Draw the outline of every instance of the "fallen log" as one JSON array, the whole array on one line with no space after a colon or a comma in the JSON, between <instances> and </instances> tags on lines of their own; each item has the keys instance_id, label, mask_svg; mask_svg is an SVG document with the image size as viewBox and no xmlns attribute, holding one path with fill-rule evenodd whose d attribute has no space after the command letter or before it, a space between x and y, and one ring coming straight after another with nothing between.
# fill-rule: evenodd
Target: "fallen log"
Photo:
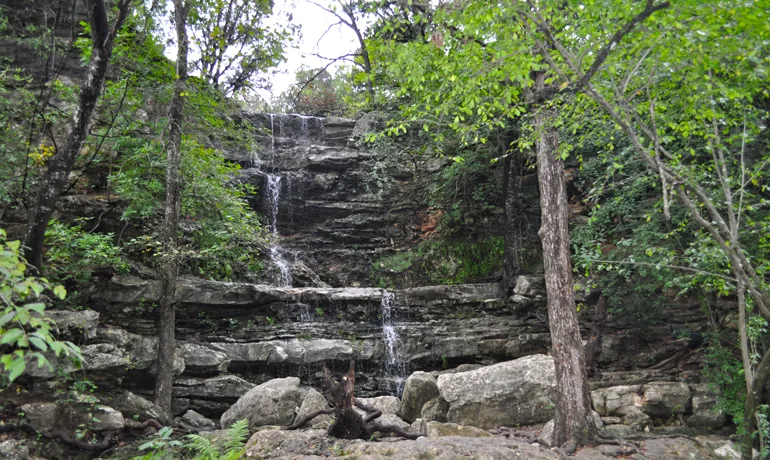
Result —
<instances>
[{"instance_id":1,"label":"fallen log","mask_svg":"<svg viewBox=\"0 0 770 460\"><path fill-rule=\"evenodd\" d=\"M392 433L404 438L413 440L426 435L419 433L410 433L397 426L379 423L375 420L383 414L380 410L367 405L355 398L355 363L351 360L348 373L338 383L332 376L325 362L322 363L326 390L325 397L333 409L316 411L284 428L288 430L299 429L320 415L334 414L335 420L326 432L331 436L341 439L369 439L375 432ZM354 406L364 411L366 415L362 417L354 408Z\"/></svg>"}]
</instances>

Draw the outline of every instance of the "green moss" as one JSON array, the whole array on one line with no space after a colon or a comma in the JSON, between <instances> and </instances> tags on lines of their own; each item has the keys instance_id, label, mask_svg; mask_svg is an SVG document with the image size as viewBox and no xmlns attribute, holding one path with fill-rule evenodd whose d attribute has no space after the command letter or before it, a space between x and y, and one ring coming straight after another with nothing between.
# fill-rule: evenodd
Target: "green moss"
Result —
<instances>
[{"instance_id":1,"label":"green moss","mask_svg":"<svg viewBox=\"0 0 770 460\"><path fill-rule=\"evenodd\" d=\"M372 282L377 286L390 288L422 284L460 284L485 281L500 274L502 267L504 246L502 237L491 237L478 242L431 240L422 242L409 251L398 252L375 261L372 267Z\"/></svg>"}]
</instances>

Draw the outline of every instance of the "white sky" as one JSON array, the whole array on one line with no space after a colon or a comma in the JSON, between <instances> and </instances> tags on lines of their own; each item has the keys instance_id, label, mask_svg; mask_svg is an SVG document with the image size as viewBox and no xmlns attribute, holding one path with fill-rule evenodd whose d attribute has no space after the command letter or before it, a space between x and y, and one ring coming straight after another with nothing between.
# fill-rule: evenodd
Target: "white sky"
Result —
<instances>
[{"instance_id":1,"label":"white sky","mask_svg":"<svg viewBox=\"0 0 770 460\"><path fill-rule=\"evenodd\" d=\"M277 0L273 11L280 12L290 12L293 16L293 22L301 27L300 36L292 48L286 50L287 59L270 78L273 87L272 94L276 96L289 87L294 81L294 74L300 67L317 68L325 65L329 62L312 55L316 53L328 57L337 57L354 51L359 47L355 34L346 26L335 26L324 35L330 25L339 21L334 15L305 0ZM329 6L337 2L333 0L317 0L317 3ZM271 94L265 90L259 93L268 101ZM286 21L286 15L280 14L277 17L279 21ZM338 65L336 62L329 70L333 71Z\"/></svg>"}]
</instances>

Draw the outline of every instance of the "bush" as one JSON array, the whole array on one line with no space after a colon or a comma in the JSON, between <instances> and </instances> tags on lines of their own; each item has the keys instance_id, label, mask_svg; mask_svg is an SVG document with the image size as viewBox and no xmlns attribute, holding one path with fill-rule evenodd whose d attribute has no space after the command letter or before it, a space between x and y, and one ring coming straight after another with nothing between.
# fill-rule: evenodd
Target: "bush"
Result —
<instances>
[{"instance_id":1,"label":"bush","mask_svg":"<svg viewBox=\"0 0 770 460\"><path fill-rule=\"evenodd\" d=\"M46 241L47 247L45 272L53 279L59 282L80 282L90 280L91 273L94 268L108 266L113 267L118 273L127 272L128 265L121 255L121 249L113 243L113 237L112 233L104 234L85 232L80 225L69 226L57 221L52 221L46 232Z\"/></svg>"}]
</instances>

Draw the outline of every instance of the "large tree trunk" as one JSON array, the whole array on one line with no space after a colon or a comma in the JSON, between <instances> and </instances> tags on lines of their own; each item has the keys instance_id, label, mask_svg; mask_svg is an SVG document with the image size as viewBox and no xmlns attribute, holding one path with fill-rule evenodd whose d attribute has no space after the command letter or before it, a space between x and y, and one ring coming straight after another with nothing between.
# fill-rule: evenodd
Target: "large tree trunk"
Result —
<instances>
[{"instance_id":1,"label":"large tree trunk","mask_svg":"<svg viewBox=\"0 0 770 460\"><path fill-rule=\"evenodd\" d=\"M130 10L131 4L130 0L121 0L118 5L118 13L112 29L109 28L107 10L104 0L87 0L91 13L91 26L93 43L87 77L81 88L78 103L73 116L73 124L62 149L56 151L41 179L33 207L29 210L27 233L25 237L25 257L29 263L39 269L42 267L42 260L44 239L48 224L53 215L56 203L67 183L71 171L86 139L94 112L103 86L112 52L115 36L122 26Z\"/></svg>"},{"instance_id":2,"label":"large tree trunk","mask_svg":"<svg viewBox=\"0 0 770 460\"><path fill-rule=\"evenodd\" d=\"M188 73L187 69L188 39L186 28L188 6L184 0L174 0L175 21L178 51L176 67L177 73L169 116L169 136L167 146L166 192L163 233L164 254L160 268L161 290L157 322L158 344L157 371L155 386L155 402L168 413L171 414L174 352L175 348L175 306L174 299L178 269L177 244L181 197L180 191L181 185L180 172L182 127L184 103L184 94Z\"/></svg>"},{"instance_id":3,"label":"large tree trunk","mask_svg":"<svg viewBox=\"0 0 770 460\"><path fill-rule=\"evenodd\" d=\"M558 137L550 126L552 113L543 107L535 116L535 127L540 139L536 141L542 225L538 233L542 241L549 322L557 382L558 397L554 422L553 445L561 446L566 444L573 447L591 442L596 432L592 419L590 394L587 379L583 351L573 293L573 283L570 256L570 242L568 224L568 205L563 162L557 155Z\"/></svg>"},{"instance_id":4,"label":"large tree trunk","mask_svg":"<svg viewBox=\"0 0 770 460\"><path fill-rule=\"evenodd\" d=\"M504 225L503 230L504 248L503 271L503 290L507 298L513 291L517 278L521 273L520 261L521 251L521 239L519 215L521 211L518 207L519 193L521 182L520 158L511 153L505 156L503 167L503 193ZM504 149L508 148L508 141L506 136Z\"/></svg>"}]
</instances>

